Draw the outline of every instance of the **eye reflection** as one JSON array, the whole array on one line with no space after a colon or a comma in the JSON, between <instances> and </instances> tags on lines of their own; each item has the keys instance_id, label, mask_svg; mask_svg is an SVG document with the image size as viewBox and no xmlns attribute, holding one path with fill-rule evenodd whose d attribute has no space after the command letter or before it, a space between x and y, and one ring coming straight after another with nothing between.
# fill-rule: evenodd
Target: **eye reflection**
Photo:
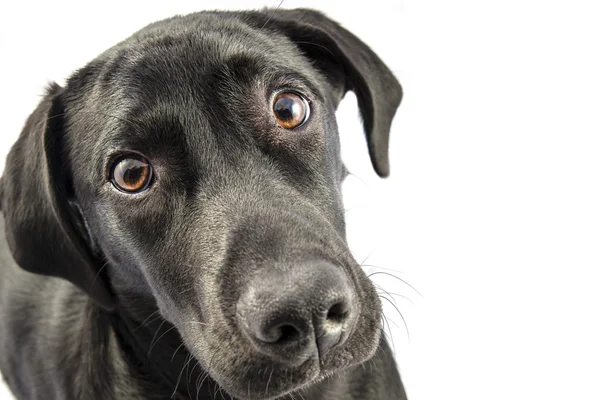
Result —
<instances>
[{"instance_id":1,"label":"eye reflection","mask_svg":"<svg viewBox=\"0 0 600 400\"><path fill-rule=\"evenodd\" d=\"M300 95L294 92L284 92L277 95L273 104L273 113L276 120L279 125L286 129L293 129L300 126L307 121L310 112L310 108L307 100Z\"/></svg>"},{"instance_id":2,"label":"eye reflection","mask_svg":"<svg viewBox=\"0 0 600 400\"><path fill-rule=\"evenodd\" d=\"M135 154L130 154L116 160L112 167L111 180L114 186L120 191L128 193L137 193L146 190L148 187L152 177L152 168L148 161L143 157Z\"/></svg>"}]
</instances>

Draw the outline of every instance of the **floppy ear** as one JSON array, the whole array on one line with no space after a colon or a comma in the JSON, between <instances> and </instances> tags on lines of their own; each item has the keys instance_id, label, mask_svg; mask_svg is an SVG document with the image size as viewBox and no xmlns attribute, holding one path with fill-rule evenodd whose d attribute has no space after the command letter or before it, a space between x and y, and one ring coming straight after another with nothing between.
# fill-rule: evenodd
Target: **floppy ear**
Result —
<instances>
[{"instance_id":1,"label":"floppy ear","mask_svg":"<svg viewBox=\"0 0 600 400\"><path fill-rule=\"evenodd\" d=\"M101 269L88 248L81 234L78 234L67 194L67 168L62 161L61 146L64 126L63 121L64 111L61 100L62 87L52 84L44 98L28 119L20 136L8 155L1 183L1 201L5 224L6 238L14 259L24 269L30 272L64 278L70 281L86 292L103 307L109 310L113 308L113 298L101 276Z\"/></svg>"},{"instance_id":2,"label":"floppy ear","mask_svg":"<svg viewBox=\"0 0 600 400\"><path fill-rule=\"evenodd\" d=\"M306 55L315 61L318 67L335 80L338 87L341 83L341 95L350 90L355 92L362 117L372 164L376 172L382 177L389 176L389 160L388 153L390 125L402 98L402 88L392 73L378 56L364 43L351 33L338 24L317 11L305 9L280 10L266 10L262 13L262 25L257 26L267 30L275 28L296 43Z\"/></svg>"}]
</instances>

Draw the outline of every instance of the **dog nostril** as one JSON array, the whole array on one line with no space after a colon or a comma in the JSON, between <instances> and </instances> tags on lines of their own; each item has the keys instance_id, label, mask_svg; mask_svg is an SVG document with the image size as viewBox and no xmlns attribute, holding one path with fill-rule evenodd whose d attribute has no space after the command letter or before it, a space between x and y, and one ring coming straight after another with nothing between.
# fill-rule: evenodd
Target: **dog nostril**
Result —
<instances>
[{"instance_id":1,"label":"dog nostril","mask_svg":"<svg viewBox=\"0 0 600 400\"><path fill-rule=\"evenodd\" d=\"M301 335L297 328L292 325L284 325L279 327L279 329L281 333L280 337L277 343L281 343L281 344L295 341L299 339Z\"/></svg>"},{"instance_id":2,"label":"dog nostril","mask_svg":"<svg viewBox=\"0 0 600 400\"><path fill-rule=\"evenodd\" d=\"M293 325L289 324L282 324L271 329L266 332L260 339L264 342L274 344L284 344L296 341L300 339L301 335L300 331Z\"/></svg>"},{"instance_id":3,"label":"dog nostril","mask_svg":"<svg viewBox=\"0 0 600 400\"><path fill-rule=\"evenodd\" d=\"M348 312L347 306L342 302L340 302L335 304L329 309L327 313L326 320L329 323L338 324L343 323L347 316Z\"/></svg>"},{"instance_id":4,"label":"dog nostril","mask_svg":"<svg viewBox=\"0 0 600 400\"><path fill-rule=\"evenodd\" d=\"M318 349L321 355L325 354L334 347L344 342L347 337L347 333L351 328L353 318L350 301L344 299L330 306L326 313L321 314L321 324L317 326L317 343Z\"/></svg>"}]
</instances>

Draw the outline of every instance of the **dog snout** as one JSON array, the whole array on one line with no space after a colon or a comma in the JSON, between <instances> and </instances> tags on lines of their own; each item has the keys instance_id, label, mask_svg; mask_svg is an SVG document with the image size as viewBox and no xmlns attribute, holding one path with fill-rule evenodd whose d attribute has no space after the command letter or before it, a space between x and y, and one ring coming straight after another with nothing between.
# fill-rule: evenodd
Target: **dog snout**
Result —
<instances>
[{"instance_id":1,"label":"dog snout","mask_svg":"<svg viewBox=\"0 0 600 400\"><path fill-rule=\"evenodd\" d=\"M344 343L354 327L358 313L355 294L351 283L341 268L326 262L313 262L293 267L280 269L262 268L240 296L237 306L237 317L242 329L259 351L278 362L292 366L298 365L310 358L323 356L331 349Z\"/></svg>"}]
</instances>

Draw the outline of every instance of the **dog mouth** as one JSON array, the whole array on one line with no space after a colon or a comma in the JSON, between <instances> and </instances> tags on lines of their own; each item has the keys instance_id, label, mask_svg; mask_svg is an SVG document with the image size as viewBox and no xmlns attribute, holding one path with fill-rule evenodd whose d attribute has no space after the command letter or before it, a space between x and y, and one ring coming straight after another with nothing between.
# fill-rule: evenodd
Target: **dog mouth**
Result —
<instances>
[{"instance_id":1,"label":"dog mouth","mask_svg":"<svg viewBox=\"0 0 600 400\"><path fill-rule=\"evenodd\" d=\"M294 280L290 288L275 278L268 282L259 273L240 296L235 305L224 314L231 316L228 323L211 322L209 326L194 326L195 332L185 336L202 340L203 346L197 346L198 340L188 347L200 362L206 373L211 376L224 391L240 400L266 400L300 398L304 393L326 385L329 378L371 358L375 352L380 340L381 315L379 302L371 305L364 297L378 299L371 286L358 291L345 273L338 274L339 268L329 265L319 265L317 269L322 273L315 278L319 282L327 282L322 286L330 289L302 297L302 293L310 293L302 284L302 280ZM279 297L280 292L285 294L283 299Z\"/></svg>"},{"instance_id":2,"label":"dog mouth","mask_svg":"<svg viewBox=\"0 0 600 400\"><path fill-rule=\"evenodd\" d=\"M330 377L342 371L356 363L355 355L343 346L339 346L332 349L322 357L318 353L308 355L292 367L285 362L275 361L271 358L253 350L244 353L230 350L237 345L231 342L222 342L221 346L217 347L208 358L205 370L225 392L239 400L267 400L299 398L307 391L319 386Z\"/></svg>"}]
</instances>

